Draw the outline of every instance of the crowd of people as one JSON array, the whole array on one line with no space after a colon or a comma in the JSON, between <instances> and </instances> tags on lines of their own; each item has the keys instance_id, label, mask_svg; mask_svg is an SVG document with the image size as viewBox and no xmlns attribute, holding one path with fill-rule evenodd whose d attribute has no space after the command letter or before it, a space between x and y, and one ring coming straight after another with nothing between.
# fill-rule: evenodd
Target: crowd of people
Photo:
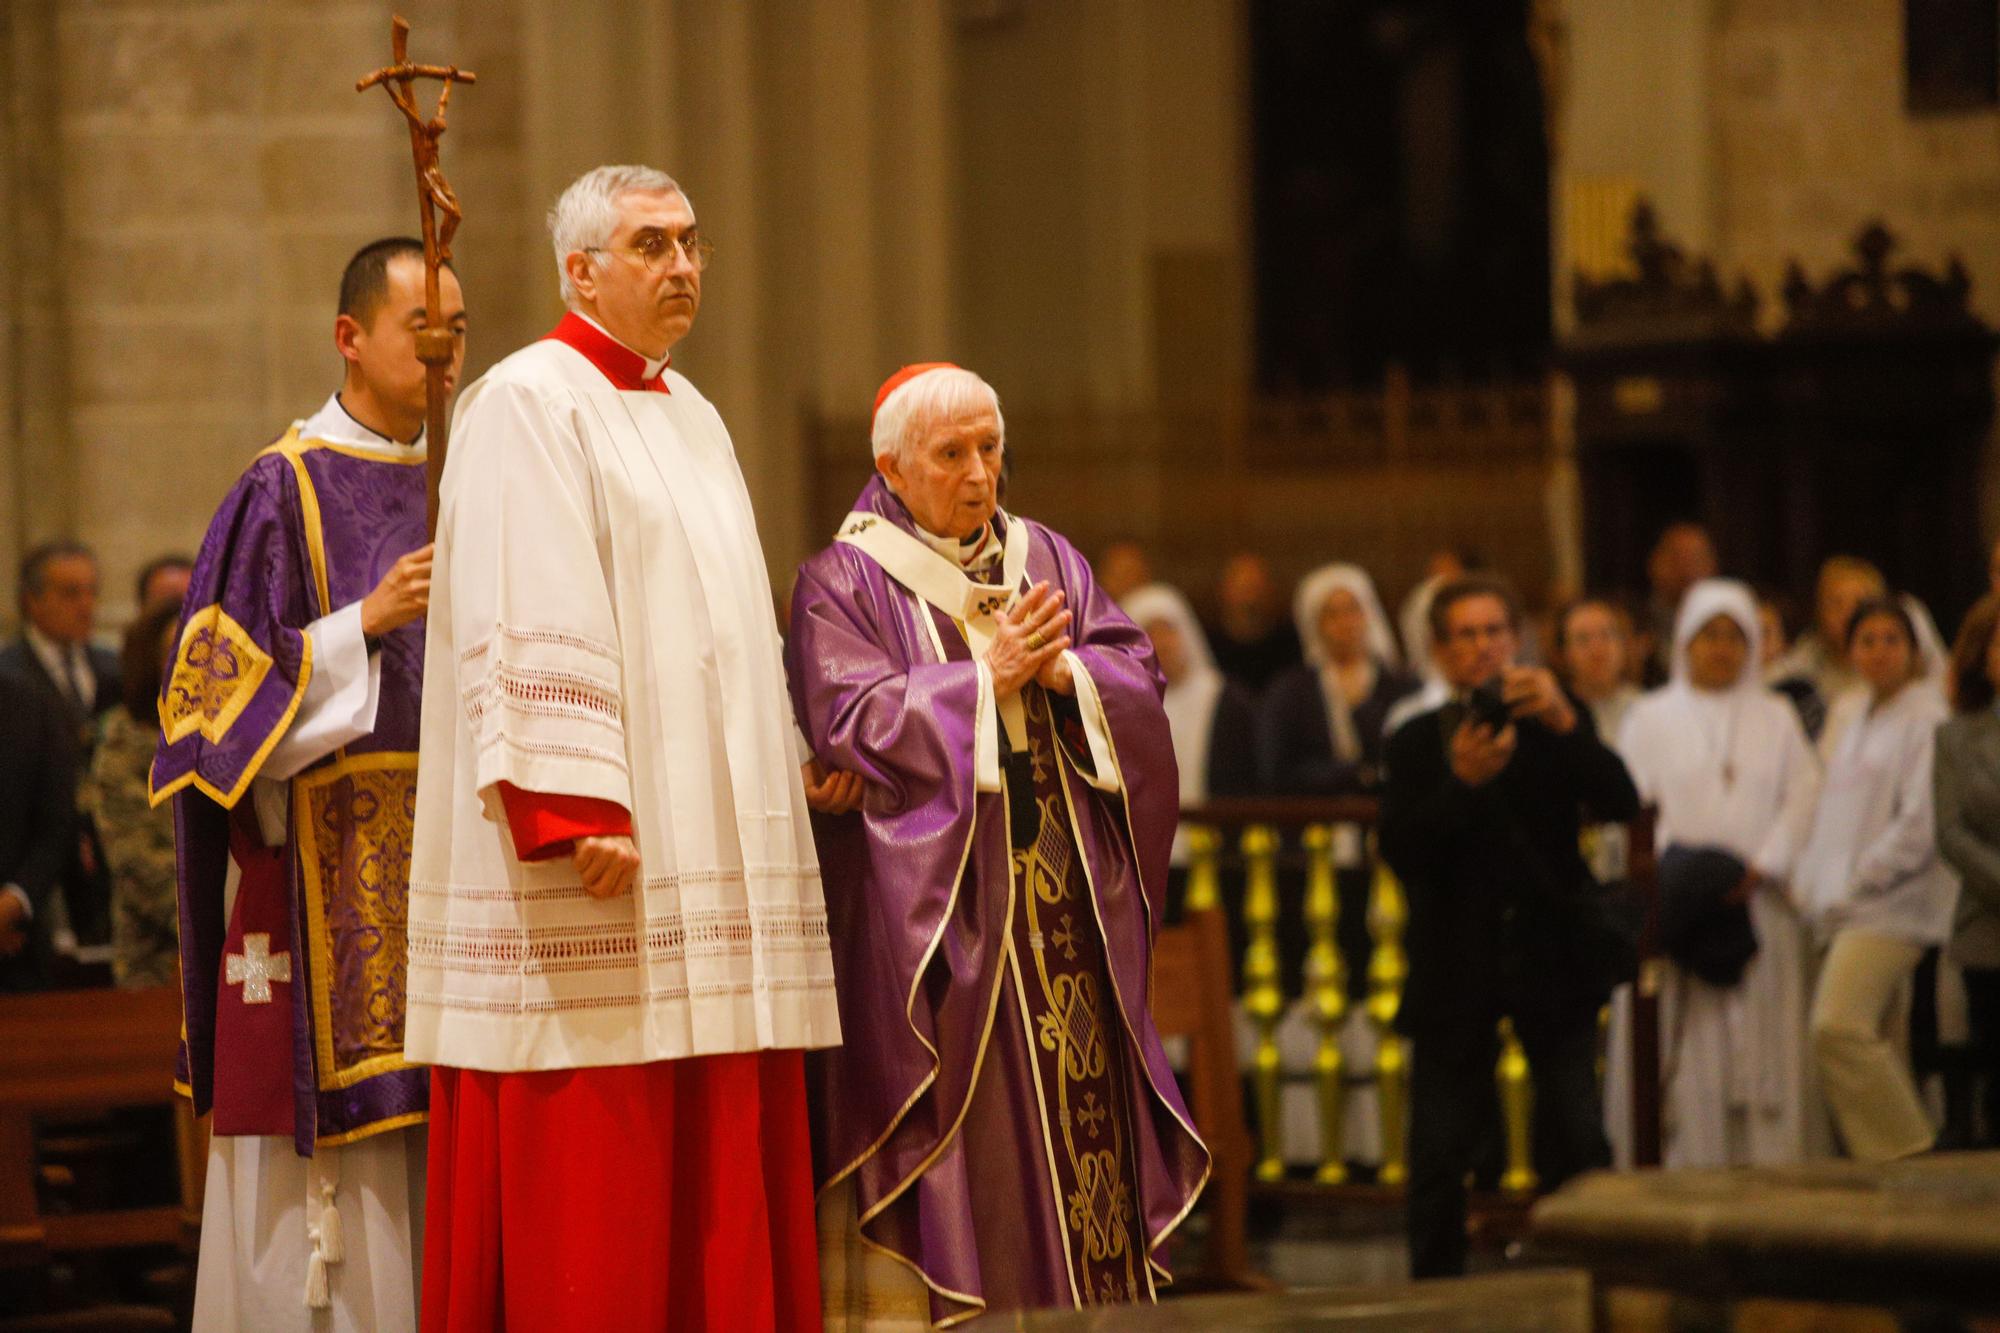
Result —
<instances>
[{"instance_id":1,"label":"crowd of people","mask_svg":"<svg viewBox=\"0 0 2000 1333\"><path fill-rule=\"evenodd\" d=\"M1705 529L1677 522L1654 545L1644 596L1587 595L1530 619L1509 584L1472 551L1440 551L1391 624L1370 575L1354 564L1329 564L1299 579L1288 622L1268 563L1252 553L1228 561L1205 620L1178 589L1152 581L1144 549L1122 541L1101 559L1127 611L1155 639L1187 804L1236 795L1379 796L1379 849L1409 893L1409 976L1398 1024L1414 1045L1410 1218L1413 1270L1420 1276L1458 1271L1464 1263L1464 1183L1488 1130L1496 1023L1507 1017L1526 1048L1537 1091L1537 1169L1545 1186L1585 1168L1632 1161L1626 1009L1637 933L1625 877L1626 819L1653 806L1665 984L1661 1000L1663 1151L1667 1165L1781 1164L1842 1152L1869 1162L1996 1141L2000 1126L2000 792L2000 578L1947 646L1927 608L1854 555L1824 561L1809 622L1796 636L1784 597L1724 576Z\"/></svg>"}]
</instances>

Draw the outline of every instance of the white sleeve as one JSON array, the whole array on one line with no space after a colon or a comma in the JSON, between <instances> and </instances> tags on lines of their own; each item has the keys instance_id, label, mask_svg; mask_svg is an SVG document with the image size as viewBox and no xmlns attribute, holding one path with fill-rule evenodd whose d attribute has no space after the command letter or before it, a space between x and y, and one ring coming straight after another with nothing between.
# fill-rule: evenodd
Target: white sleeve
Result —
<instances>
[{"instance_id":1,"label":"white sleeve","mask_svg":"<svg viewBox=\"0 0 2000 1333\"><path fill-rule=\"evenodd\" d=\"M1642 804L1651 805L1659 802L1658 781L1652 763L1653 740L1647 735L1650 725L1649 710L1643 706L1635 706L1627 714L1613 745L1632 778Z\"/></svg>"},{"instance_id":2,"label":"white sleeve","mask_svg":"<svg viewBox=\"0 0 2000 1333\"><path fill-rule=\"evenodd\" d=\"M0 895L11 896L15 898L20 902L24 913L23 920L28 921L34 919L34 910L32 901L24 889L14 883L8 883L0 886Z\"/></svg>"},{"instance_id":3,"label":"white sleeve","mask_svg":"<svg viewBox=\"0 0 2000 1333\"><path fill-rule=\"evenodd\" d=\"M368 653L361 625L361 603L356 601L312 623L304 631L311 642L313 670L297 714L258 772L261 778L286 780L340 747L367 736L374 730L380 694L380 659Z\"/></svg>"},{"instance_id":4,"label":"white sleeve","mask_svg":"<svg viewBox=\"0 0 2000 1333\"><path fill-rule=\"evenodd\" d=\"M1811 828L1821 784L1821 771L1816 753L1788 703L1780 703L1784 711L1784 736L1783 786L1778 813L1752 861L1753 868L1766 880L1788 881Z\"/></svg>"},{"instance_id":5,"label":"white sleeve","mask_svg":"<svg viewBox=\"0 0 2000 1333\"><path fill-rule=\"evenodd\" d=\"M602 527L593 472L573 417L531 385L493 381L460 404L440 521L440 552L444 551L453 663L432 662L432 669L453 670L474 750L474 785L488 819L505 822L497 787L503 782L528 791L595 798L633 809L623 714L623 665L612 598L598 543Z\"/></svg>"}]
</instances>

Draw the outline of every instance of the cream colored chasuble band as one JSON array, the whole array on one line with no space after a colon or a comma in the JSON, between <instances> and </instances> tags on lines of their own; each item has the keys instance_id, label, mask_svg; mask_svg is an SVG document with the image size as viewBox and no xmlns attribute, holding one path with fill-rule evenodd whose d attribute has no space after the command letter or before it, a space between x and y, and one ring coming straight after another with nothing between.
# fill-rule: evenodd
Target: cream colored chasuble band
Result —
<instances>
[{"instance_id":1,"label":"cream colored chasuble band","mask_svg":"<svg viewBox=\"0 0 2000 1333\"><path fill-rule=\"evenodd\" d=\"M1026 523L1008 518L998 585L973 579L947 557L879 515L851 511L835 538L862 551L913 595L951 617L965 635L980 681L976 735L975 789L992 793L1001 790L994 684L985 658L998 634L1000 618L1016 605L1022 594L1029 543ZM1097 688L1080 658L1067 651L1095 770L1085 779L1100 790L1117 791L1122 785ZM1021 751L1027 746L1025 707L1019 691L996 703L999 724L1005 727L1011 749ZM929 615L922 617L940 661L946 660Z\"/></svg>"}]
</instances>

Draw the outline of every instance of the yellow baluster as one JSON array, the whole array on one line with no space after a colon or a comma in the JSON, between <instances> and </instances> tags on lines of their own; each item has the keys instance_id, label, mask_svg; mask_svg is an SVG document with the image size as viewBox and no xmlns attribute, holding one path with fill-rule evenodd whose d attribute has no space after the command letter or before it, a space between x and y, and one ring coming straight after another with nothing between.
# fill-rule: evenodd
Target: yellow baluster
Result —
<instances>
[{"instance_id":1,"label":"yellow baluster","mask_svg":"<svg viewBox=\"0 0 2000 1333\"><path fill-rule=\"evenodd\" d=\"M1246 1011L1257 1033L1253 1067L1255 1100L1260 1134L1260 1155L1254 1172L1259 1180L1276 1181L1284 1176L1280 1096L1280 1059L1275 1033L1283 1011L1276 926L1278 911L1275 864L1277 839L1270 827L1254 826L1246 830L1240 843L1248 866L1244 913L1249 939L1243 969Z\"/></svg>"},{"instance_id":2,"label":"yellow baluster","mask_svg":"<svg viewBox=\"0 0 2000 1333\"><path fill-rule=\"evenodd\" d=\"M1401 939L1408 914L1402 891L1394 875L1377 854L1368 919L1375 946L1370 957L1368 1015L1379 1033L1375 1075L1380 1112L1383 1157L1378 1179L1385 1185L1397 1186L1407 1182L1408 1055L1406 1045L1393 1027L1408 969Z\"/></svg>"},{"instance_id":3,"label":"yellow baluster","mask_svg":"<svg viewBox=\"0 0 2000 1333\"><path fill-rule=\"evenodd\" d=\"M1185 908L1185 912L1212 911L1221 907L1218 864L1221 840L1215 829L1205 826L1192 826L1187 829L1187 844L1190 861Z\"/></svg>"},{"instance_id":4,"label":"yellow baluster","mask_svg":"<svg viewBox=\"0 0 2000 1333\"><path fill-rule=\"evenodd\" d=\"M1510 1018L1502 1018L1499 1025L1500 1051L1496 1072L1506 1144L1506 1164L1501 1183L1504 1191L1517 1194L1530 1193L1536 1188L1537 1178L1533 1165L1532 1138L1533 1091L1527 1058Z\"/></svg>"},{"instance_id":5,"label":"yellow baluster","mask_svg":"<svg viewBox=\"0 0 2000 1333\"><path fill-rule=\"evenodd\" d=\"M1323 1184L1342 1184L1348 1176L1343 1156L1344 1103L1342 1082L1343 1066L1338 1036L1347 1011L1345 968L1336 940L1339 906L1334 864L1332 830L1326 825L1309 825L1302 839L1310 860L1304 911L1311 938L1306 971L1319 1038L1314 1062L1321 1142L1321 1162L1314 1179Z\"/></svg>"}]
</instances>

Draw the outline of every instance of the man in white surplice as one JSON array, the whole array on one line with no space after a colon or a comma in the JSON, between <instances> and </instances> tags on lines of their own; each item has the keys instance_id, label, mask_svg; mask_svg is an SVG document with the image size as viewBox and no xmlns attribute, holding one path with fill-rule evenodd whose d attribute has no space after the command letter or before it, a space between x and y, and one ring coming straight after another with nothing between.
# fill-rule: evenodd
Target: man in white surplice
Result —
<instances>
[{"instance_id":1,"label":"man in white surplice","mask_svg":"<svg viewBox=\"0 0 2000 1333\"><path fill-rule=\"evenodd\" d=\"M185 1031L181 1088L212 1123L193 1326L203 1330L411 1330L417 1318L427 1080L401 1058L403 921L421 650L431 559L424 533L425 368L416 360L414 332L426 324L422 243L394 237L360 249L343 274L334 341L347 366L341 390L258 455L215 513L193 571L160 710L163 733L151 776L153 801L175 800ZM442 300L462 358L463 298L449 269L441 274Z\"/></svg>"},{"instance_id":2,"label":"man in white surplice","mask_svg":"<svg viewBox=\"0 0 2000 1333\"><path fill-rule=\"evenodd\" d=\"M745 483L722 420L689 380L668 368L669 350L693 327L711 249L680 186L650 167L599 167L570 185L549 216L567 314L548 336L500 361L463 395L441 493L411 892L409 1054L434 1068L424 1298L426 1328L817 1328L818 1291L803 1051L838 1043L840 1032L808 799L840 809L859 797L858 780L803 771L787 698L768 576Z\"/></svg>"}]
</instances>

